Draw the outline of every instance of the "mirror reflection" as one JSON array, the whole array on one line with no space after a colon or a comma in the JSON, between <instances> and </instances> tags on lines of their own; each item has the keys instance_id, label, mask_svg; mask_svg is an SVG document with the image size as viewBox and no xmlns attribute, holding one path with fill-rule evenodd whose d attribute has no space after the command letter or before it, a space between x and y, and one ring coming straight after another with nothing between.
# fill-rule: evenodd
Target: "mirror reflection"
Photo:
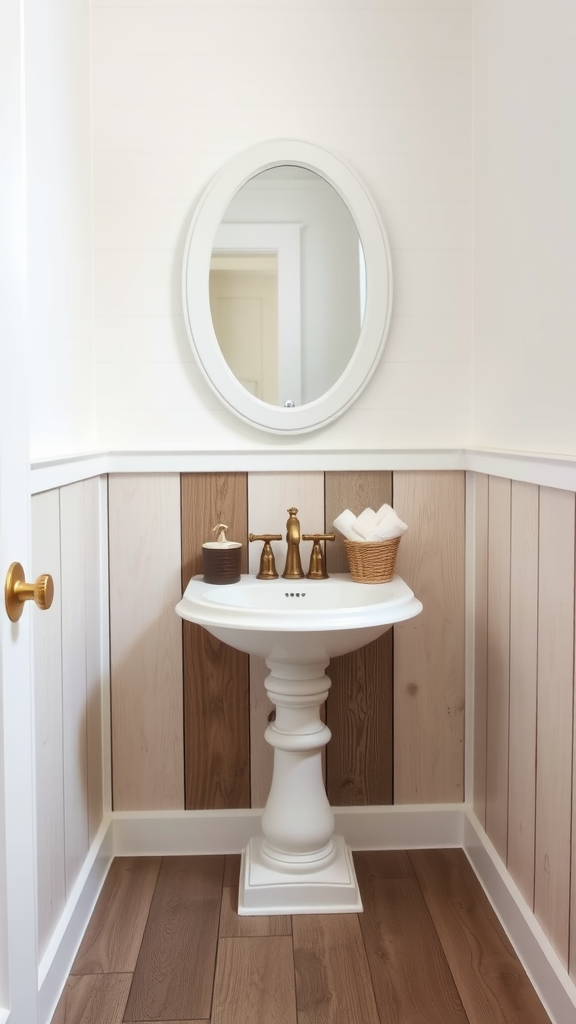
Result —
<instances>
[{"instance_id":1,"label":"mirror reflection","mask_svg":"<svg viewBox=\"0 0 576 1024\"><path fill-rule=\"evenodd\" d=\"M231 200L215 237L210 269L210 306L213 325L220 349L233 374L247 391L267 404L289 406L309 403L326 393L345 371L358 342L365 309L366 287L364 259L356 225L343 199L322 176L302 166L286 165L272 167L250 178Z\"/></svg>"}]
</instances>

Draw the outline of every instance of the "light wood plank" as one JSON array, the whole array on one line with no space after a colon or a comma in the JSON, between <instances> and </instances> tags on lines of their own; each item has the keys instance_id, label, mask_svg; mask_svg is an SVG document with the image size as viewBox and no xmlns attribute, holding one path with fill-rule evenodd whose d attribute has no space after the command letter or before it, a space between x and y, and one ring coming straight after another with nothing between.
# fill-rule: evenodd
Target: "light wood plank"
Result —
<instances>
[{"instance_id":1,"label":"light wood plank","mask_svg":"<svg viewBox=\"0 0 576 1024\"><path fill-rule=\"evenodd\" d=\"M248 505L249 531L256 534L269 533L282 535L282 540L272 542L277 571L281 575L284 569L287 546L285 538L288 507L297 507L302 533L324 533L324 474L320 472L298 473L248 473ZM249 572L258 573L262 543L254 541L249 548ZM307 573L312 542L301 542L300 548L303 571Z\"/></svg>"},{"instance_id":2,"label":"light wood plank","mask_svg":"<svg viewBox=\"0 0 576 1024\"><path fill-rule=\"evenodd\" d=\"M125 1014L125 1021L199 1019L210 1017L224 861L223 856L164 857L134 974L133 982Z\"/></svg>"},{"instance_id":3,"label":"light wood plank","mask_svg":"<svg viewBox=\"0 0 576 1024\"><path fill-rule=\"evenodd\" d=\"M369 888L361 884L364 913L359 917L380 1016L389 1024L469 1024L437 934L416 878L398 879L373 879Z\"/></svg>"},{"instance_id":4,"label":"light wood plank","mask_svg":"<svg viewBox=\"0 0 576 1024\"><path fill-rule=\"evenodd\" d=\"M60 495L62 611L62 659L65 837L66 871L66 888L69 895L87 855L89 846L88 811L86 638L87 632L86 595L86 543L84 488L83 481L61 488Z\"/></svg>"},{"instance_id":5,"label":"light wood plank","mask_svg":"<svg viewBox=\"0 0 576 1024\"><path fill-rule=\"evenodd\" d=\"M293 921L294 963L296 974L296 998L299 1024L380 1024L380 1019L376 1008L366 953L357 915L353 914L335 915L295 915Z\"/></svg>"},{"instance_id":6,"label":"light wood plank","mask_svg":"<svg viewBox=\"0 0 576 1024\"><path fill-rule=\"evenodd\" d=\"M534 485L513 481L512 486L510 631L510 721L509 746L508 869L529 906L533 907L534 883L537 672L538 623L538 545L539 489Z\"/></svg>"},{"instance_id":7,"label":"light wood plank","mask_svg":"<svg viewBox=\"0 0 576 1024\"><path fill-rule=\"evenodd\" d=\"M260 1021L269 1024L295 1024L296 1017L292 952L292 945L290 937L276 936L233 939L222 939L219 944L214 987L214 1001L212 1015L212 1024L255 1024Z\"/></svg>"},{"instance_id":8,"label":"light wood plank","mask_svg":"<svg viewBox=\"0 0 576 1024\"><path fill-rule=\"evenodd\" d=\"M250 802L249 702L248 656L221 642L199 626L184 621L184 701L186 808L193 809L248 807ZM210 529L219 521L229 525L228 537L243 543L243 572L246 564L247 525L246 474L183 474L182 481L182 588L186 586L191 577L202 572L201 549L206 539L214 539Z\"/></svg>"},{"instance_id":9,"label":"light wood plank","mask_svg":"<svg viewBox=\"0 0 576 1024\"><path fill-rule=\"evenodd\" d=\"M465 475L460 472L400 472L393 475L394 508L409 527L400 544L397 559L397 570L422 602L424 610L417 618L394 626L394 803L455 802L463 799L464 683L464 581Z\"/></svg>"},{"instance_id":10,"label":"light wood plank","mask_svg":"<svg viewBox=\"0 0 576 1024\"><path fill-rule=\"evenodd\" d=\"M94 839L102 821L104 810L103 775L103 717L102 712L103 686L109 682L104 678L102 651L103 610L106 606L108 594L101 578L101 559L102 545L107 543L107 525L101 521L101 488L107 489L107 479L103 477L84 481L85 546L86 650L86 674L87 704L86 708L88 831L89 844Z\"/></svg>"},{"instance_id":11,"label":"light wood plank","mask_svg":"<svg viewBox=\"0 0 576 1024\"><path fill-rule=\"evenodd\" d=\"M573 493L543 487L540 491L540 512L538 681L537 768L535 882L535 914L564 965L568 966L570 888L570 858L572 790L572 729L574 670L574 564L575 498Z\"/></svg>"},{"instance_id":12,"label":"light wood plank","mask_svg":"<svg viewBox=\"0 0 576 1024\"><path fill-rule=\"evenodd\" d=\"M411 858L429 910L440 939L465 1010L471 1024L549 1024L548 1018L462 850L410 851Z\"/></svg>"},{"instance_id":13,"label":"light wood plank","mask_svg":"<svg viewBox=\"0 0 576 1024\"><path fill-rule=\"evenodd\" d=\"M486 755L487 733L487 664L488 630L487 620L488 610L488 476L484 474L475 474L475 500L474 579L474 757L473 801L474 810L483 828L486 823Z\"/></svg>"},{"instance_id":14,"label":"light wood plank","mask_svg":"<svg viewBox=\"0 0 576 1024\"><path fill-rule=\"evenodd\" d=\"M133 972L135 967L160 869L161 857L119 857L113 861L74 962L71 973L74 975Z\"/></svg>"},{"instance_id":15,"label":"light wood plank","mask_svg":"<svg viewBox=\"0 0 576 1024\"><path fill-rule=\"evenodd\" d=\"M109 477L111 690L114 810L172 809L184 807L183 760L182 641L181 621L173 609L181 596L180 504L180 480L178 474L120 474Z\"/></svg>"},{"instance_id":16,"label":"light wood plank","mask_svg":"<svg viewBox=\"0 0 576 1024\"><path fill-rule=\"evenodd\" d=\"M54 582L54 597L52 607L45 612L31 617L34 647L34 672L37 850L38 884L38 922L39 956L43 955L65 905L64 785L62 702L62 618L61 606L59 490L54 490L32 496L32 558L29 576L35 580L39 574L50 572Z\"/></svg>"},{"instance_id":17,"label":"light wood plank","mask_svg":"<svg viewBox=\"0 0 576 1024\"><path fill-rule=\"evenodd\" d=\"M487 761L486 784L486 831L505 863L507 858L508 812L509 712L510 612L510 550L511 482L505 478L489 477L489 488L488 611L487 694Z\"/></svg>"},{"instance_id":18,"label":"light wood plank","mask_svg":"<svg viewBox=\"0 0 576 1024\"><path fill-rule=\"evenodd\" d=\"M278 574L283 573L286 555L285 533L288 507L298 507L298 515L303 533L324 532L324 474L319 472L306 473L248 473L248 511L249 531L256 534L267 533L281 533L283 540L272 542ZM263 659L250 657L250 751L251 773L251 807L264 807L269 792L273 767L273 750L264 738L268 717L274 709L264 689L264 679L269 672ZM249 572L258 573L262 542L249 543ZM302 542L300 546L303 571L308 572L311 542Z\"/></svg>"},{"instance_id":19,"label":"light wood plank","mask_svg":"<svg viewBox=\"0 0 576 1024\"><path fill-rule=\"evenodd\" d=\"M290 915L272 916L259 916L251 917L238 915L238 886L223 887L219 932L219 937L231 938L257 936L292 935L291 919Z\"/></svg>"},{"instance_id":20,"label":"light wood plank","mask_svg":"<svg viewBox=\"0 0 576 1024\"><path fill-rule=\"evenodd\" d=\"M132 978L131 974L109 974L107 975L90 975L69 978L52 1020L52 1024L121 1024L131 984Z\"/></svg>"},{"instance_id":21,"label":"light wood plank","mask_svg":"<svg viewBox=\"0 0 576 1024\"><path fill-rule=\"evenodd\" d=\"M333 683L326 705L326 717L333 737L326 750L326 776L329 801L334 805L379 805L392 803L393 733L393 632L389 631L377 640L358 651L331 660L327 673ZM376 509L392 500L392 473L382 472L327 473L325 483L325 510L326 532L332 531L334 518L347 507L356 515L368 507ZM350 571L341 536L337 533L337 541L328 545L327 558L333 571Z\"/></svg>"}]
</instances>

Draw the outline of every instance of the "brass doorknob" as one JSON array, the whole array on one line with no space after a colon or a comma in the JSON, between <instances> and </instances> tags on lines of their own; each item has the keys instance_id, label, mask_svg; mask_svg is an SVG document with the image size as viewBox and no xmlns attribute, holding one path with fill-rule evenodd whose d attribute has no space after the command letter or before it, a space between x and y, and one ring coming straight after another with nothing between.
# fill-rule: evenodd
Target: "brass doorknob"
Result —
<instances>
[{"instance_id":1,"label":"brass doorknob","mask_svg":"<svg viewBox=\"0 0 576 1024\"><path fill-rule=\"evenodd\" d=\"M18 621L23 611L24 602L28 600L34 600L35 604L42 610L47 610L52 604L54 593L54 586L52 578L49 574L44 574L38 577L35 583L26 583L22 564L13 561L8 570L5 583L5 604L8 617L14 622Z\"/></svg>"}]
</instances>

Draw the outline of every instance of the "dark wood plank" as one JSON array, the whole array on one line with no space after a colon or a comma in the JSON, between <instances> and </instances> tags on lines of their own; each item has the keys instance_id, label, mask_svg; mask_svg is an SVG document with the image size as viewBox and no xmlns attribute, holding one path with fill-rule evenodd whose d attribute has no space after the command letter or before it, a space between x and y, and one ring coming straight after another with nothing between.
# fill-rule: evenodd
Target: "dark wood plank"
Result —
<instances>
[{"instance_id":1,"label":"dark wood plank","mask_svg":"<svg viewBox=\"0 0 576 1024\"><path fill-rule=\"evenodd\" d=\"M214 998L212 1024L291 1024L295 1024L296 1019L292 943L290 937L231 938L220 939L214 987Z\"/></svg>"},{"instance_id":2,"label":"dark wood plank","mask_svg":"<svg viewBox=\"0 0 576 1024\"><path fill-rule=\"evenodd\" d=\"M327 673L333 683L326 706L326 720L333 735L326 751L326 786L331 805L338 806L390 804L392 800L393 742L393 630L358 651L331 660ZM364 472L325 473L325 514L326 530L331 531L334 518L347 507L357 515L367 507L377 508L392 499L392 474L386 471ZM329 572L347 572L349 568L341 538L338 533L336 541L327 545Z\"/></svg>"},{"instance_id":3,"label":"dark wood plank","mask_svg":"<svg viewBox=\"0 0 576 1024\"><path fill-rule=\"evenodd\" d=\"M71 971L72 975L92 975L104 973L121 973L134 971L162 859L158 857L118 857L113 861L79 949Z\"/></svg>"},{"instance_id":4,"label":"dark wood plank","mask_svg":"<svg viewBox=\"0 0 576 1024\"><path fill-rule=\"evenodd\" d=\"M118 974L70 976L59 1001L51 1024L121 1024L132 981L132 974Z\"/></svg>"},{"instance_id":5,"label":"dark wood plank","mask_svg":"<svg viewBox=\"0 0 576 1024\"><path fill-rule=\"evenodd\" d=\"M184 621L183 627L185 769L186 809L240 808L250 806L249 706L249 657L220 641L198 626ZM243 542L242 568L245 573L247 562L247 477L244 473L182 474L182 585L184 589L191 577L202 572L201 548L204 541L212 539L211 529L218 521L229 524L229 538Z\"/></svg>"},{"instance_id":6,"label":"dark wood plank","mask_svg":"<svg viewBox=\"0 0 576 1024\"><path fill-rule=\"evenodd\" d=\"M550 1024L549 1019L511 945L472 870L462 850L410 851L410 857L468 1017L471 1024Z\"/></svg>"},{"instance_id":7,"label":"dark wood plank","mask_svg":"<svg viewBox=\"0 0 576 1024\"><path fill-rule=\"evenodd\" d=\"M370 883L360 882L364 910L360 921L379 1013L386 1024L469 1024L440 942L424 900L418 880L414 878L370 879Z\"/></svg>"},{"instance_id":8,"label":"dark wood plank","mask_svg":"<svg viewBox=\"0 0 576 1024\"><path fill-rule=\"evenodd\" d=\"M297 1024L381 1024L376 1007L365 948L363 942L357 914L334 915L294 915L293 921L294 963L296 975Z\"/></svg>"},{"instance_id":9,"label":"dark wood plank","mask_svg":"<svg viewBox=\"0 0 576 1024\"><path fill-rule=\"evenodd\" d=\"M371 507L376 511L381 505L392 501L392 473L388 471L361 471L359 472L326 472L325 477L325 524L326 532L332 532L334 519L347 507L357 516L367 507ZM328 572L349 572L348 562L341 535L336 531L336 541L327 543L327 558Z\"/></svg>"},{"instance_id":10,"label":"dark wood plank","mask_svg":"<svg viewBox=\"0 0 576 1024\"><path fill-rule=\"evenodd\" d=\"M241 937L276 935L292 935L291 920L290 915L270 916L239 916L237 911L238 903L238 886L233 887L224 887L222 894L222 899L220 919L219 936L232 938Z\"/></svg>"},{"instance_id":11,"label":"dark wood plank","mask_svg":"<svg viewBox=\"0 0 576 1024\"><path fill-rule=\"evenodd\" d=\"M354 851L353 856L356 871L359 882L368 887L372 879L389 879L414 878L415 874L408 852L399 850L390 851Z\"/></svg>"},{"instance_id":12,"label":"dark wood plank","mask_svg":"<svg viewBox=\"0 0 576 1024\"><path fill-rule=\"evenodd\" d=\"M159 1021L205 1019L210 1017L224 861L224 856L198 856L194 857L170 857L163 860L143 939L125 1015L125 1021Z\"/></svg>"},{"instance_id":13,"label":"dark wood plank","mask_svg":"<svg viewBox=\"0 0 576 1024\"><path fill-rule=\"evenodd\" d=\"M333 806L376 805L390 804L392 799L393 733L392 699L393 685L392 653L393 635L391 630L375 641L352 653L332 659L327 670L332 686L326 706L326 720L333 736L326 749L326 784L329 801Z\"/></svg>"}]
</instances>

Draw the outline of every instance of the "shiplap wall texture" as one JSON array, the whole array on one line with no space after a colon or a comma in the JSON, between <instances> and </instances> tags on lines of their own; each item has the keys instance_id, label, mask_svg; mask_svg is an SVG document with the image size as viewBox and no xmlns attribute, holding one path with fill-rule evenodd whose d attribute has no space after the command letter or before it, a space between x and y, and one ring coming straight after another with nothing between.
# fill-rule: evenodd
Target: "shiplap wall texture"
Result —
<instances>
[{"instance_id":1,"label":"shiplap wall texture","mask_svg":"<svg viewBox=\"0 0 576 1024\"><path fill-rule=\"evenodd\" d=\"M92 129L94 184L96 395L99 442L103 448L184 450L261 449L270 442L226 411L204 380L192 356L182 314L181 273L185 239L196 200L219 169L239 151L267 139L298 138L332 151L362 179L373 196L389 234L394 273L394 316L382 362L369 386L343 418L315 434L298 438L296 447L351 448L408 447L461 447L471 439L471 72L472 0L370 0L369 4L350 0L235 0L207 3L196 0L92 0Z\"/></svg>"},{"instance_id":2,"label":"shiplap wall texture","mask_svg":"<svg viewBox=\"0 0 576 1024\"><path fill-rule=\"evenodd\" d=\"M106 530L101 520L100 490L106 483L94 478L33 496L32 501L32 579L47 571L54 579L55 593L52 608L33 617L36 745L39 956L44 954L103 818L102 660L101 539Z\"/></svg>"},{"instance_id":3,"label":"shiplap wall texture","mask_svg":"<svg viewBox=\"0 0 576 1024\"><path fill-rule=\"evenodd\" d=\"M288 505L297 504L303 532L320 530L346 505L356 511L391 499L411 527L400 545L398 569L424 603L424 612L413 622L394 629L394 659L390 636L333 664L334 686L325 710L333 736L327 751L326 770L330 799L337 804L452 802L463 797L464 643L464 474L459 472L215 474L119 474L109 480L112 717L114 809L121 810L263 806L268 790L271 754L262 736L270 706L263 700L263 664L230 649L190 623L182 628L173 608L190 576L201 571L201 545L221 518L233 525L236 538L246 543L248 530L284 533ZM333 570L344 569L338 545L327 555ZM285 542L278 542L278 566L282 571ZM307 564L308 545L303 544L303 565Z\"/></svg>"},{"instance_id":4,"label":"shiplap wall texture","mask_svg":"<svg viewBox=\"0 0 576 1024\"><path fill-rule=\"evenodd\" d=\"M576 793L573 785L575 530L575 494L567 491L478 474L475 483L476 558L474 808L511 875L571 976L576 978L576 817L573 804Z\"/></svg>"}]
</instances>

